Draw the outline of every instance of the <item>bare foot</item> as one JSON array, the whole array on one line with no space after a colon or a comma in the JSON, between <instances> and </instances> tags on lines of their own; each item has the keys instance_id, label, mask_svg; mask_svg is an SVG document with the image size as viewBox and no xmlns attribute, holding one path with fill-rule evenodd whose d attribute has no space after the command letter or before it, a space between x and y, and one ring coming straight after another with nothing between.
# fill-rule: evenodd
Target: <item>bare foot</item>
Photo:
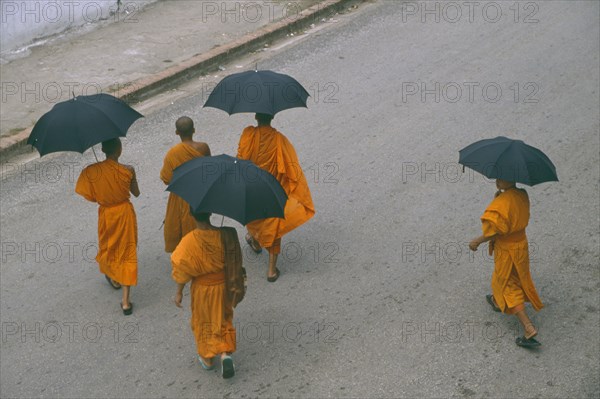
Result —
<instances>
[{"instance_id":1,"label":"bare foot","mask_svg":"<svg viewBox=\"0 0 600 399\"><path fill-rule=\"evenodd\" d=\"M262 249L260 245L257 240L252 237L251 235L247 234L246 237L246 241L251 248L255 253L261 253L262 251Z\"/></svg>"},{"instance_id":2,"label":"bare foot","mask_svg":"<svg viewBox=\"0 0 600 399\"><path fill-rule=\"evenodd\" d=\"M535 328L533 324L528 324L525 328L524 338L529 339L535 337L538 333L537 329Z\"/></svg>"}]
</instances>

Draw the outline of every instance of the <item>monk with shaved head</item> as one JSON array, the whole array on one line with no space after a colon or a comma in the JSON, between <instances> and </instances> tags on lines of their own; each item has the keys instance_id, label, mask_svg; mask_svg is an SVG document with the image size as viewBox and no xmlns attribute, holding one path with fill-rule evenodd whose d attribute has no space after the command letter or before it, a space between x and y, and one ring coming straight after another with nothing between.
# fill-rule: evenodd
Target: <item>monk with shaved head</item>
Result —
<instances>
[{"instance_id":1,"label":"monk with shaved head","mask_svg":"<svg viewBox=\"0 0 600 399\"><path fill-rule=\"evenodd\" d=\"M174 169L186 162L197 157L207 156L211 155L210 148L206 143L194 141L193 138L195 131L194 123L192 119L186 116L181 116L175 123L175 134L179 136L181 142L170 149L165 156L163 166L160 173L160 177L164 184L168 185L172 178ZM180 197L170 192L167 204L167 208L164 223L164 230L165 252L172 253L185 235L196 228L196 222L189 210L189 205Z\"/></svg>"}]
</instances>

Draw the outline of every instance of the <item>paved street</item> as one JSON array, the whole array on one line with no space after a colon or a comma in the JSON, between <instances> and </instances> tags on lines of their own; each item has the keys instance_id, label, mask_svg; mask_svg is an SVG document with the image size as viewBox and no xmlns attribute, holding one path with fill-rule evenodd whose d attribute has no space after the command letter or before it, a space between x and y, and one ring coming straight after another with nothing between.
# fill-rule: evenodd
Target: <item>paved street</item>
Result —
<instances>
[{"instance_id":1,"label":"paved street","mask_svg":"<svg viewBox=\"0 0 600 399\"><path fill-rule=\"evenodd\" d=\"M120 293L114 292L99 273L95 262L97 207L73 193L79 171L94 160L93 154L55 154L38 159L30 155L3 162L0 205L1 231L1 397L425 397L597 398L600 394L599 151L599 3L594 1L510 2L484 3L471 10L461 1L453 8L434 2L374 1L307 34L225 66L224 70L134 106L147 117L134 123L125 140L122 161L135 166L142 195L134 200L139 230L139 283L132 291L134 315L125 319L119 308ZM235 154L241 129L253 122L251 115L228 116L222 111L201 108L209 89L225 75L257 64L261 68L292 74L312 94L307 108L279 113L272 124L294 143L310 186L317 212L313 219L284 238L279 268L283 274L274 285L266 281L267 254L255 255L244 245L244 263L249 274L247 296L234 312L238 338L235 378L223 381L216 372L204 372L197 363L193 336L189 326L189 292L186 288L183 311L170 302L175 290L160 228L168 196L158 175L165 152L177 142L173 122L183 114L195 119L199 139L209 143L213 154ZM532 204L528 230L532 275L545 307L538 314L528 307L543 346L534 352L515 346L514 339L522 334L516 319L493 312L485 301L493 265L484 244L475 255L468 250L468 241L481 233L479 217L495 193L494 183L458 165L458 150L476 140L502 135L520 139L543 150L555 163L560 181L527 188ZM226 218L225 223L244 233L243 227ZM428 11L439 9L439 22Z\"/></svg>"}]
</instances>

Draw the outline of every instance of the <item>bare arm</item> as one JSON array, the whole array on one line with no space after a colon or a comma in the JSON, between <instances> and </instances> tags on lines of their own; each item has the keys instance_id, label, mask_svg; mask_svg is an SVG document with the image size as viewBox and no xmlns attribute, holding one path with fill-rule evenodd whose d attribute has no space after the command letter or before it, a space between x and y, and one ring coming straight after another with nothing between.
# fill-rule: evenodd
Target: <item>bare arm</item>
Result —
<instances>
[{"instance_id":1,"label":"bare arm","mask_svg":"<svg viewBox=\"0 0 600 399\"><path fill-rule=\"evenodd\" d=\"M211 156L211 152L209 147L207 143L201 142L193 142L193 145L196 150L205 156Z\"/></svg>"},{"instance_id":2,"label":"bare arm","mask_svg":"<svg viewBox=\"0 0 600 399\"><path fill-rule=\"evenodd\" d=\"M185 284L182 284L178 283L177 286L177 291L174 300L176 306L181 308L182 307L181 303L183 294L183 290L185 286Z\"/></svg>"},{"instance_id":3,"label":"bare arm","mask_svg":"<svg viewBox=\"0 0 600 399\"><path fill-rule=\"evenodd\" d=\"M130 191L135 197L139 197L140 193L136 177L136 173L134 168L133 167L133 166L128 165L124 165L127 169L131 171L133 175L130 184Z\"/></svg>"},{"instance_id":4,"label":"bare arm","mask_svg":"<svg viewBox=\"0 0 600 399\"><path fill-rule=\"evenodd\" d=\"M494 234L494 235L486 237L482 235L473 239L469 244L469 248L473 251L477 250L479 245L485 242L487 242L494 239L497 235L498 234Z\"/></svg>"}]
</instances>

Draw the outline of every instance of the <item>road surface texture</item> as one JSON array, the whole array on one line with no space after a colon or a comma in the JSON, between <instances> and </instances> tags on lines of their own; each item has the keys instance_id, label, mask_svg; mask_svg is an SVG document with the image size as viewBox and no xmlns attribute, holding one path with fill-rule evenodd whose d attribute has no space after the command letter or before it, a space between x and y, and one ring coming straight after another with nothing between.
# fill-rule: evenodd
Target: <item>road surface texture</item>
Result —
<instances>
[{"instance_id":1,"label":"road surface texture","mask_svg":"<svg viewBox=\"0 0 600 399\"><path fill-rule=\"evenodd\" d=\"M133 200L139 223L139 284L133 290L134 315L125 319L119 308L120 297L99 274L95 262L97 207L73 193L77 173L94 159L92 154L55 154L40 159L20 158L4 165L1 200L2 240L1 299L2 336L1 393L3 397L428 397L590 398L599 396L599 148L599 2L512 2L482 3L472 11L461 2L453 9L434 2L375 1L298 38L226 66L226 71L205 77L135 106L147 117L135 123L125 139L122 161L136 166L142 196ZM160 229L168 196L158 176L165 151L177 142L173 122L184 114L196 120L198 139L209 142L213 154L235 154L241 129L253 122L251 115L228 116L222 111L201 108L209 88L227 74L256 65L295 76L311 93L308 108L279 113L273 124L294 143L311 189L318 214L310 222L285 237L279 267L283 274L275 284L266 283L267 254L255 255L244 244L244 261L249 274L248 295L235 311L238 340L235 377L229 381L199 367L189 323L189 295L187 290L182 311L171 302L175 289ZM495 193L494 183L457 165L458 150L474 141L499 135L520 139L543 150L555 163L560 181L527 188L532 203L528 233L533 278L545 307L538 314L528 307L543 346L534 352L515 346L514 339L522 333L514 318L493 312L485 301L493 265L484 245L475 255L468 250L468 241L481 233L479 217ZM427 11L439 6L439 21ZM244 227L226 219L242 235Z\"/></svg>"}]
</instances>

